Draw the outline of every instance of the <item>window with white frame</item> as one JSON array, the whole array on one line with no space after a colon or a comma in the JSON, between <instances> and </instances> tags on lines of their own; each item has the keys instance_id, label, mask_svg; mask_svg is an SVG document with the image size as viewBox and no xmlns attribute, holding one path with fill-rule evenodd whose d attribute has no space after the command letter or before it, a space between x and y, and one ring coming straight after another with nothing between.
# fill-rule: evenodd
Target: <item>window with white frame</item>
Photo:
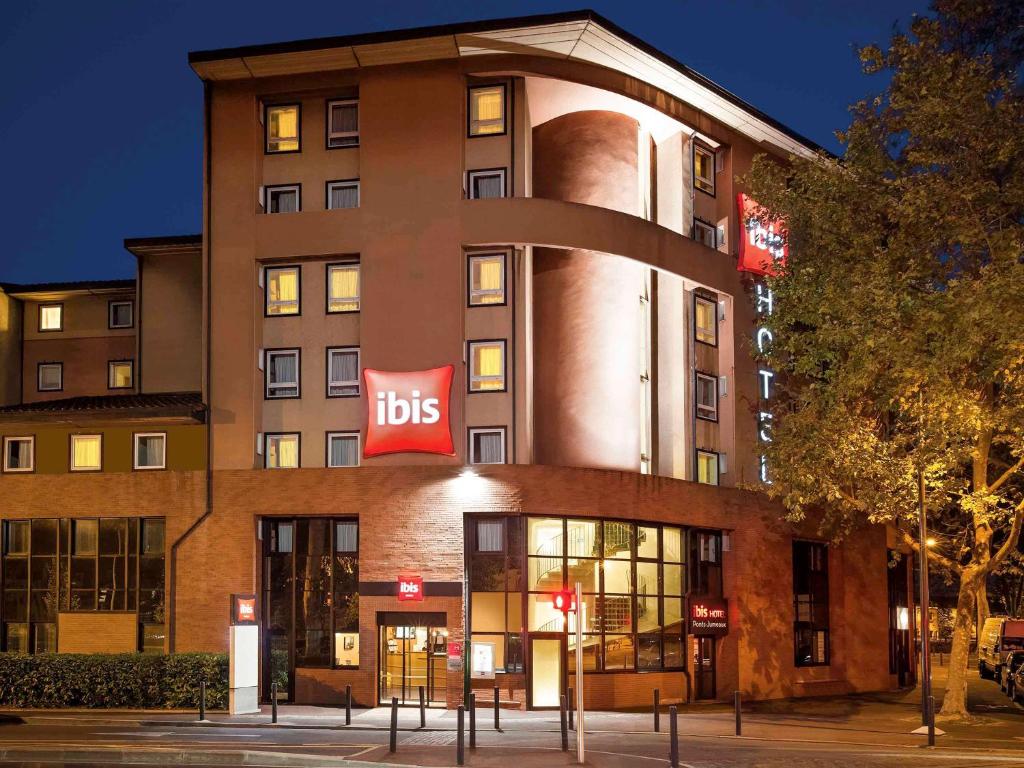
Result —
<instances>
[{"instance_id":1,"label":"window with white frame","mask_svg":"<svg viewBox=\"0 0 1024 768\"><path fill-rule=\"evenodd\" d=\"M295 349L266 350L265 374L266 390L265 395L267 399L275 399L296 398L300 397L300 351Z\"/></svg>"},{"instance_id":2,"label":"window with white frame","mask_svg":"<svg viewBox=\"0 0 1024 768\"><path fill-rule=\"evenodd\" d=\"M695 397L697 417L706 420L717 421L718 383L717 377L699 372L696 374Z\"/></svg>"},{"instance_id":3,"label":"window with white frame","mask_svg":"<svg viewBox=\"0 0 1024 768\"><path fill-rule=\"evenodd\" d=\"M502 391L506 389L505 380L505 340L490 340L488 341L469 341L470 376L469 385L470 392Z\"/></svg>"},{"instance_id":4,"label":"window with white frame","mask_svg":"<svg viewBox=\"0 0 1024 768\"><path fill-rule=\"evenodd\" d=\"M360 310L360 265L357 261L348 263L327 265L327 313L335 313L356 312Z\"/></svg>"},{"instance_id":5,"label":"window with white frame","mask_svg":"<svg viewBox=\"0 0 1024 768\"><path fill-rule=\"evenodd\" d=\"M38 391L42 392L51 391L61 391L63 388L63 363L40 363L37 370L38 374Z\"/></svg>"},{"instance_id":6,"label":"window with white frame","mask_svg":"<svg viewBox=\"0 0 1024 768\"><path fill-rule=\"evenodd\" d=\"M3 438L3 463L2 467L4 472L32 472L34 468L34 437L30 436L20 437L10 436Z\"/></svg>"},{"instance_id":7,"label":"window with white frame","mask_svg":"<svg viewBox=\"0 0 1024 768\"><path fill-rule=\"evenodd\" d=\"M504 427L494 428L470 428L469 436L470 464L502 464L506 463L505 451L506 431Z\"/></svg>"},{"instance_id":8,"label":"window with white frame","mask_svg":"<svg viewBox=\"0 0 1024 768\"><path fill-rule=\"evenodd\" d=\"M265 116L265 132L266 136L265 149L266 153L277 153L296 152L300 151L300 107L297 103L289 105L276 105L266 107Z\"/></svg>"},{"instance_id":9,"label":"window with white frame","mask_svg":"<svg viewBox=\"0 0 1024 768\"><path fill-rule=\"evenodd\" d=\"M717 345L717 303L714 299L695 294L694 299L694 325L695 339L699 342L711 345Z\"/></svg>"},{"instance_id":10,"label":"window with white frame","mask_svg":"<svg viewBox=\"0 0 1024 768\"><path fill-rule=\"evenodd\" d=\"M331 468L344 467L354 467L359 466L359 432L335 432L327 434L327 466Z\"/></svg>"},{"instance_id":11,"label":"window with white frame","mask_svg":"<svg viewBox=\"0 0 1024 768\"><path fill-rule=\"evenodd\" d=\"M327 183L327 197L326 206L328 210L358 208L360 201L360 185L359 180L343 180L339 181L332 181Z\"/></svg>"},{"instance_id":12,"label":"window with white frame","mask_svg":"<svg viewBox=\"0 0 1024 768\"><path fill-rule=\"evenodd\" d=\"M337 148L358 146L359 140L358 100L352 99L328 101L327 110L327 148Z\"/></svg>"},{"instance_id":13,"label":"window with white frame","mask_svg":"<svg viewBox=\"0 0 1024 768\"><path fill-rule=\"evenodd\" d=\"M108 325L110 329L124 329L133 327L133 301L110 301L108 304Z\"/></svg>"},{"instance_id":14,"label":"window with white frame","mask_svg":"<svg viewBox=\"0 0 1024 768\"><path fill-rule=\"evenodd\" d=\"M698 242L708 247L713 249L717 247L716 238L716 229L711 225L698 219L694 219L694 239Z\"/></svg>"},{"instance_id":15,"label":"window with white frame","mask_svg":"<svg viewBox=\"0 0 1024 768\"><path fill-rule=\"evenodd\" d=\"M481 306L505 303L505 278L506 270L504 253L490 253L486 254L470 254L469 259L469 305L474 306Z\"/></svg>"},{"instance_id":16,"label":"window with white frame","mask_svg":"<svg viewBox=\"0 0 1024 768\"><path fill-rule=\"evenodd\" d=\"M63 304L57 303L52 304L40 304L38 308L39 316L38 328L40 332L55 332L63 330Z\"/></svg>"},{"instance_id":17,"label":"window with white frame","mask_svg":"<svg viewBox=\"0 0 1024 768\"><path fill-rule=\"evenodd\" d=\"M71 435L71 471L98 471L102 469L102 435Z\"/></svg>"},{"instance_id":18,"label":"window with white frame","mask_svg":"<svg viewBox=\"0 0 1024 768\"><path fill-rule=\"evenodd\" d=\"M343 347L341 348L331 348L327 349L328 386L327 397L345 397L358 396L360 392L359 371L359 347Z\"/></svg>"},{"instance_id":19,"label":"window with white frame","mask_svg":"<svg viewBox=\"0 0 1024 768\"><path fill-rule=\"evenodd\" d=\"M714 151L700 144L695 143L693 157L694 187L712 195L715 195L715 170L716 164Z\"/></svg>"},{"instance_id":20,"label":"window with white frame","mask_svg":"<svg viewBox=\"0 0 1024 768\"><path fill-rule=\"evenodd\" d=\"M505 84L469 87L469 137L501 134L505 132Z\"/></svg>"},{"instance_id":21,"label":"window with white frame","mask_svg":"<svg viewBox=\"0 0 1024 768\"><path fill-rule=\"evenodd\" d=\"M300 311L300 267L267 267L265 271L266 290L265 297L265 314L274 316L283 315L298 315Z\"/></svg>"},{"instance_id":22,"label":"window with white frame","mask_svg":"<svg viewBox=\"0 0 1024 768\"><path fill-rule=\"evenodd\" d=\"M123 360L121 361L110 361L108 364L108 389L130 389L133 385L133 361L129 360Z\"/></svg>"},{"instance_id":23,"label":"window with white frame","mask_svg":"<svg viewBox=\"0 0 1024 768\"><path fill-rule=\"evenodd\" d=\"M166 469L166 433L135 433L134 438L134 470Z\"/></svg>"},{"instance_id":24,"label":"window with white frame","mask_svg":"<svg viewBox=\"0 0 1024 768\"><path fill-rule=\"evenodd\" d=\"M267 433L265 437L265 468L272 469L283 469L298 468L300 461L300 435L296 433Z\"/></svg>"},{"instance_id":25,"label":"window with white frame","mask_svg":"<svg viewBox=\"0 0 1024 768\"><path fill-rule=\"evenodd\" d=\"M478 199L501 198L505 197L505 169L490 169L486 170L468 171L469 199Z\"/></svg>"},{"instance_id":26,"label":"window with white frame","mask_svg":"<svg viewBox=\"0 0 1024 768\"><path fill-rule=\"evenodd\" d=\"M289 185L265 186L265 194L266 198L265 209L268 213L275 214L279 213L298 212L301 206L301 190L299 185Z\"/></svg>"},{"instance_id":27,"label":"window with white frame","mask_svg":"<svg viewBox=\"0 0 1024 768\"><path fill-rule=\"evenodd\" d=\"M697 449L697 481L704 484L715 485L719 485L719 458L718 453Z\"/></svg>"}]
</instances>

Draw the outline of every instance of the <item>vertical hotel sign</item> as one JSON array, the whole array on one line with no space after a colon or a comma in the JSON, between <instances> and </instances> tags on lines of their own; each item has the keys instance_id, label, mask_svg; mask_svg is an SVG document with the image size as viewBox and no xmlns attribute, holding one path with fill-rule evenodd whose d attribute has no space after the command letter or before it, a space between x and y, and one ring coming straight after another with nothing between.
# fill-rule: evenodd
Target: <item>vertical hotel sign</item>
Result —
<instances>
[{"instance_id":1,"label":"vertical hotel sign","mask_svg":"<svg viewBox=\"0 0 1024 768\"><path fill-rule=\"evenodd\" d=\"M754 274L756 326L754 342L758 355L758 443L765 444L771 442L772 415L769 406L773 394L775 373L763 362L773 340L772 332L766 325L774 310L774 300L772 292L763 278L777 276L786 263L789 251L785 239L785 229L783 221L766 219L757 202L741 192L737 198L738 208L742 230L739 240L738 270ZM759 478L764 483L771 483L765 454L761 453L759 460Z\"/></svg>"}]
</instances>

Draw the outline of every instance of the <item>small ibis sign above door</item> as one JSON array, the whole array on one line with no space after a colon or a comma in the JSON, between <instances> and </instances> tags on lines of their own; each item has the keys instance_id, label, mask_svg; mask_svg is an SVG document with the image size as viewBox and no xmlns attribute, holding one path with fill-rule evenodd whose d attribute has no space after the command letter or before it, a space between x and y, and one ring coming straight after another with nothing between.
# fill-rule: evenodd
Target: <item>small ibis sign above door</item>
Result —
<instances>
[{"instance_id":1,"label":"small ibis sign above door","mask_svg":"<svg viewBox=\"0 0 1024 768\"><path fill-rule=\"evenodd\" d=\"M398 580L398 601L421 601L424 599L423 586L423 579L419 576L400 576Z\"/></svg>"}]
</instances>

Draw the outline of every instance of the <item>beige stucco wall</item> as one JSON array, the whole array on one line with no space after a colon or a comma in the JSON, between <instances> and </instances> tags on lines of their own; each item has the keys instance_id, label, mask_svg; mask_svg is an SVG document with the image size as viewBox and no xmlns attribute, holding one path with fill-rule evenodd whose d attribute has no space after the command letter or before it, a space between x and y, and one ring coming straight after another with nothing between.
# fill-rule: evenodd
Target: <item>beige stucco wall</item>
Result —
<instances>
[{"instance_id":1,"label":"beige stucco wall","mask_svg":"<svg viewBox=\"0 0 1024 768\"><path fill-rule=\"evenodd\" d=\"M20 302L0 290L0 405L16 404L19 400L21 393L21 350L22 328L22 306Z\"/></svg>"},{"instance_id":2,"label":"beige stucco wall","mask_svg":"<svg viewBox=\"0 0 1024 768\"><path fill-rule=\"evenodd\" d=\"M193 254L144 255L139 257L141 330L140 337L141 361L140 391L150 393L200 391L202 375L202 252L197 248Z\"/></svg>"}]
</instances>

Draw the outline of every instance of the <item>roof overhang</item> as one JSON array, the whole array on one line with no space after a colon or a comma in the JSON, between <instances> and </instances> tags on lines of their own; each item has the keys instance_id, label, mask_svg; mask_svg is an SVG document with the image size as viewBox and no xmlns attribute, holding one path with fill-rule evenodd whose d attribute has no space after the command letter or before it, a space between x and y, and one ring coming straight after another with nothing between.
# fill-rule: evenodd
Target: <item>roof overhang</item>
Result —
<instances>
[{"instance_id":1,"label":"roof overhang","mask_svg":"<svg viewBox=\"0 0 1024 768\"><path fill-rule=\"evenodd\" d=\"M136 288L136 283L134 279L87 282L23 284L0 284L0 290L15 299L38 301L55 301L75 296L94 295L121 295L134 292Z\"/></svg>"},{"instance_id":2,"label":"roof overhang","mask_svg":"<svg viewBox=\"0 0 1024 768\"><path fill-rule=\"evenodd\" d=\"M130 238L124 239L124 248L137 257L146 256L164 256L195 255L201 251L202 245L202 234L184 235Z\"/></svg>"}]
</instances>

